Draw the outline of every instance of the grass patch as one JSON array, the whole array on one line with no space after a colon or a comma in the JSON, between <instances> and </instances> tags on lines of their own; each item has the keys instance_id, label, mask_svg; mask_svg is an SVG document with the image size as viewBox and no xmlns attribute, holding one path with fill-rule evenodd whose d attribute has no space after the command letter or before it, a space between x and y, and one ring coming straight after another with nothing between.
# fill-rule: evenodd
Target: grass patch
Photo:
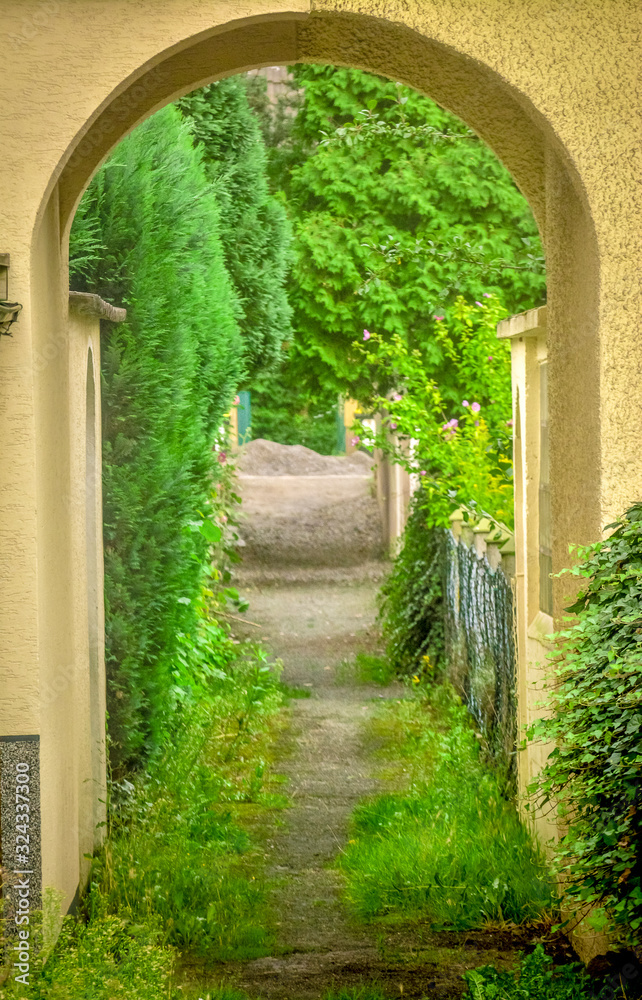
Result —
<instances>
[{"instance_id":1,"label":"grass patch","mask_svg":"<svg viewBox=\"0 0 642 1000\"><path fill-rule=\"evenodd\" d=\"M513 804L502 797L499 780L484 764L477 738L465 708L448 688L439 688L431 694L388 703L380 707L378 735L387 734L390 754L391 737L398 740L399 773L408 787L404 793L382 795L358 806L353 815L350 844L338 862L347 879L346 897L353 910L361 920L422 918L437 928L468 929L490 922L520 922L540 919L553 904L552 889L544 859L519 820Z\"/></svg>"},{"instance_id":2,"label":"grass patch","mask_svg":"<svg viewBox=\"0 0 642 1000\"><path fill-rule=\"evenodd\" d=\"M278 689L285 698L294 700L301 699L306 699L311 697L311 690L306 688L290 685L283 682L279 682Z\"/></svg>"},{"instance_id":3,"label":"grass patch","mask_svg":"<svg viewBox=\"0 0 642 1000\"><path fill-rule=\"evenodd\" d=\"M355 683L386 686L396 679L395 671L389 659L370 654L360 652L355 655L354 660L345 660L341 662L336 673L338 683Z\"/></svg>"},{"instance_id":4,"label":"grass patch","mask_svg":"<svg viewBox=\"0 0 642 1000\"><path fill-rule=\"evenodd\" d=\"M329 990L323 994L322 1000L387 1000L386 994L381 987L376 984L369 983L356 986L344 986Z\"/></svg>"},{"instance_id":5,"label":"grass patch","mask_svg":"<svg viewBox=\"0 0 642 1000\"><path fill-rule=\"evenodd\" d=\"M94 872L94 883L102 901L106 901L110 911L126 914L133 922L158 921L161 942L210 959L250 959L268 953L273 942L268 927L266 893L260 874L260 857L238 819L246 805L260 803L267 807L282 806L284 798L266 787L268 719L282 702L275 677L265 662L242 658L213 683L209 699L190 708L179 730L172 735L143 777L117 786L110 838Z\"/></svg>"},{"instance_id":6,"label":"grass patch","mask_svg":"<svg viewBox=\"0 0 642 1000\"><path fill-rule=\"evenodd\" d=\"M0 987L0 997L27 997L31 1000L143 1000L154 1000L161 997L173 1000L180 995L172 990L173 949L159 945L155 928L133 924L125 918L104 911L86 926L71 918L67 918L53 955L29 987L17 986L10 980L5 989Z\"/></svg>"},{"instance_id":7,"label":"grass patch","mask_svg":"<svg viewBox=\"0 0 642 1000\"><path fill-rule=\"evenodd\" d=\"M82 902L82 919L67 919L59 943L43 968L35 971L28 996L38 1000L154 1000L187 995L173 986L174 964L179 952L210 961L251 959L271 953L274 941L266 882L262 875L263 853L251 840L244 817L284 806L288 801L270 778L270 746L278 709L284 703L277 676L259 649L229 644L227 665L219 639L213 653L218 658L198 701L178 708L176 722L144 772L112 786L108 839L93 865L90 886ZM0 1000L25 994L10 981L0 992ZM238 1000L229 990L214 994L218 1000Z\"/></svg>"}]
</instances>

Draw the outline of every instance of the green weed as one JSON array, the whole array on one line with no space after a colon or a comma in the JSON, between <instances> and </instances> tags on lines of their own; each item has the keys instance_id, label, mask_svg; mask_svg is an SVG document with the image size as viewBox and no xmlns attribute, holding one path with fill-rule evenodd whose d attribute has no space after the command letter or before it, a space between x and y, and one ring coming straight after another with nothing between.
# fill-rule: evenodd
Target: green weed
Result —
<instances>
[{"instance_id":1,"label":"green weed","mask_svg":"<svg viewBox=\"0 0 642 1000\"><path fill-rule=\"evenodd\" d=\"M394 667L387 658L360 652L356 654L354 660L343 660L336 672L337 683L347 683L374 684L385 686L392 682L396 676Z\"/></svg>"},{"instance_id":2,"label":"green weed","mask_svg":"<svg viewBox=\"0 0 642 1000\"><path fill-rule=\"evenodd\" d=\"M401 751L407 760L408 788L404 793L382 795L357 807L353 815L351 840L339 863L347 878L346 897L358 916L363 920L418 916L438 926L468 928L490 921L520 922L539 918L554 903L544 861L519 819L513 805L502 797L497 777L482 762L478 741L466 713L457 698L441 690L429 701L426 696L382 705L380 717L392 735L399 736L399 717L408 721Z\"/></svg>"},{"instance_id":3,"label":"green weed","mask_svg":"<svg viewBox=\"0 0 642 1000\"><path fill-rule=\"evenodd\" d=\"M332 989L324 993L322 1000L386 1000L386 995L379 985L370 983L357 986L343 986L336 989Z\"/></svg>"},{"instance_id":4,"label":"green weed","mask_svg":"<svg viewBox=\"0 0 642 1000\"><path fill-rule=\"evenodd\" d=\"M209 700L186 709L182 725L135 783L123 782L116 789L111 835L94 874L95 891L113 912L126 915L134 922L159 921L160 941L213 958L252 958L269 952L271 937L266 927L266 893L259 877L246 873L250 838L235 819L240 804L260 802L269 795L268 805L274 805L275 797L263 790L267 772L264 742L269 715L282 703L275 676L264 662L240 659L211 683Z\"/></svg>"},{"instance_id":5,"label":"green weed","mask_svg":"<svg viewBox=\"0 0 642 1000\"><path fill-rule=\"evenodd\" d=\"M52 956L30 987L23 988L12 983L4 989L0 987L0 999L28 996L30 1000L139 1000L156 1000L161 997L174 1000L180 995L172 989L173 949L158 944L154 927L133 924L125 918L103 912L86 926L70 918L66 919L58 944Z\"/></svg>"},{"instance_id":6,"label":"green weed","mask_svg":"<svg viewBox=\"0 0 642 1000\"><path fill-rule=\"evenodd\" d=\"M284 806L288 800L272 791L268 755L273 718L284 699L279 689L278 670L270 669L259 649L233 646L237 657L227 662L221 654L216 667L203 661L199 702L186 702L176 710L179 717L143 773L112 785L108 834L104 848L94 862L89 889L82 903L84 920L67 920L58 944L27 995L37 1000L156 1000L161 997L173 1000L185 994L174 991L171 978L176 950L211 960L250 959L270 953L273 946L266 887L261 876L262 856L239 821L244 812ZM0 999L22 995L9 984ZM217 1000L238 1000L238 996L216 993ZM212 631L211 638L220 654L219 637Z\"/></svg>"},{"instance_id":7,"label":"green weed","mask_svg":"<svg viewBox=\"0 0 642 1000\"><path fill-rule=\"evenodd\" d=\"M489 965L463 974L469 988L463 1000L612 1000L616 995L624 1000L635 995L627 991L625 982L617 983L617 990L609 983L602 985L596 983L581 965L570 965L554 968L552 960L544 951L542 945L537 945L533 953L523 958L517 972L500 972Z\"/></svg>"},{"instance_id":8,"label":"green weed","mask_svg":"<svg viewBox=\"0 0 642 1000\"><path fill-rule=\"evenodd\" d=\"M280 682L278 686L279 690L285 698L296 700L297 699L306 699L311 697L311 690L304 688L290 685L283 682Z\"/></svg>"}]
</instances>

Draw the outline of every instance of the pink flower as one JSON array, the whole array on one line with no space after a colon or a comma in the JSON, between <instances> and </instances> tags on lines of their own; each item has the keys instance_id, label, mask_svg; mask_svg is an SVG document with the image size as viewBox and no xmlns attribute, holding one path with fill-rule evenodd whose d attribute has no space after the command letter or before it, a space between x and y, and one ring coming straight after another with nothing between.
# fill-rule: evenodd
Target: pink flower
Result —
<instances>
[{"instance_id":1,"label":"pink flower","mask_svg":"<svg viewBox=\"0 0 642 1000\"><path fill-rule=\"evenodd\" d=\"M480 404L477 402L473 402L471 406L471 411L475 413L479 412L481 408Z\"/></svg>"},{"instance_id":2,"label":"pink flower","mask_svg":"<svg viewBox=\"0 0 642 1000\"><path fill-rule=\"evenodd\" d=\"M395 422L391 422L389 425L390 429L392 430L396 430L398 426L399 425Z\"/></svg>"},{"instance_id":3,"label":"pink flower","mask_svg":"<svg viewBox=\"0 0 642 1000\"><path fill-rule=\"evenodd\" d=\"M479 421L475 421L474 424L477 428L478 427L480 422Z\"/></svg>"},{"instance_id":4,"label":"pink flower","mask_svg":"<svg viewBox=\"0 0 642 1000\"><path fill-rule=\"evenodd\" d=\"M465 408L469 407L469 401L466 399L465 398L462 402L462 406Z\"/></svg>"},{"instance_id":5,"label":"pink flower","mask_svg":"<svg viewBox=\"0 0 642 1000\"><path fill-rule=\"evenodd\" d=\"M442 315L435 315L434 318L435 321L440 321L444 320L445 317Z\"/></svg>"},{"instance_id":6,"label":"pink flower","mask_svg":"<svg viewBox=\"0 0 642 1000\"><path fill-rule=\"evenodd\" d=\"M351 439L351 446L356 446L360 441L360 437L356 436Z\"/></svg>"},{"instance_id":7,"label":"pink flower","mask_svg":"<svg viewBox=\"0 0 642 1000\"><path fill-rule=\"evenodd\" d=\"M513 427L513 423L514 423L512 419L511 419L507 421L506 420L506 425L510 427Z\"/></svg>"},{"instance_id":8,"label":"pink flower","mask_svg":"<svg viewBox=\"0 0 642 1000\"><path fill-rule=\"evenodd\" d=\"M422 477L427 475L427 471L425 470L421 470L420 474Z\"/></svg>"},{"instance_id":9,"label":"pink flower","mask_svg":"<svg viewBox=\"0 0 642 1000\"><path fill-rule=\"evenodd\" d=\"M218 462L222 465L226 463L227 459L227 456L225 451L220 451L218 454L217 458Z\"/></svg>"},{"instance_id":10,"label":"pink flower","mask_svg":"<svg viewBox=\"0 0 642 1000\"><path fill-rule=\"evenodd\" d=\"M400 394L396 393L394 395L393 393L392 399L395 401L399 401L403 398L402 397Z\"/></svg>"},{"instance_id":11,"label":"pink flower","mask_svg":"<svg viewBox=\"0 0 642 1000\"><path fill-rule=\"evenodd\" d=\"M369 340L371 336L370 332L366 329L364 329L363 334L363 341L365 341Z\"/></svg>"},{"instance_id":12,"label":"pink flower","mask_svg":"<svg viewBox=\"0 0 642 1000\"><path fill-rule=\"evenodd\" d=\"M489 298L491 297L491 293L483 293L483 296Z\"/></svg>"},{"instance_id":13,"label":"pink flower","mask_svg":"<svg viewBox=\"0 0 642 1000\"><path fill-rule=\"evenodd\" d=\"M488 356L488 361L491 362L493 361L493 356Z\"/></svg>"},{"instance_id":14,"label":"pink flower","mask_svg":"<svg viewBox=\"0 0 642 1000\"><path fill-rule=\"evenodd\" d=\"M480 307L483 307L483 304L481 302L476 300L475 304Z\"/></svg>"}]
</instances>

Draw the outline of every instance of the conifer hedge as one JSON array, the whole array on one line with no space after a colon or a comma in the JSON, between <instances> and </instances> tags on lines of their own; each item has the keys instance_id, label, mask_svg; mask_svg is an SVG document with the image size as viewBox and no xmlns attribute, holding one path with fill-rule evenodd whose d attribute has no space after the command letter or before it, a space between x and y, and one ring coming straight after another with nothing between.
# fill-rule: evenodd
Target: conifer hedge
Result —
<instances>
[{"instance_id":1,"label":"conifer hedge","mask_svg":"<svg viewBox=\"0 0 642 1000\"><path fill-rule=\"evenodd\" d=\"M220 230L227 268L237 293L240 311L239 323L244 343L247 378L275 369L281 358L281 344L291 336L291 311L285 289L285 283L291 260L291 228L283 205L269 193L267 175L267 153L256 116L250 108L244 77L236 76L219 81L192 93L178 102L178 106L189 122L193 136L202 152L206 172L215 189L220 211Z\"/></svg>"},{"instance_id":2,"label":"conifer hedge","mask_svg":"<svg viewBox=\"0 0 642 1000\"><path fill-rule=\"evenodd\" d=\"M237 297L225 265L217 197L188 124L175 107L164 108L124 140L95 177L78 210L71 238L71 287L95 292L129 310L125 324L104 326L102 338L103 477L108 708L113 762L118 768L131 763L155 743L166 720L172 684L171 665L179 633L189 633L195 626L197 601L202 583L206 541L192 524L207 509L217 466L212 448L221 420L244 373Z\"/></svg>"}]
</instances>

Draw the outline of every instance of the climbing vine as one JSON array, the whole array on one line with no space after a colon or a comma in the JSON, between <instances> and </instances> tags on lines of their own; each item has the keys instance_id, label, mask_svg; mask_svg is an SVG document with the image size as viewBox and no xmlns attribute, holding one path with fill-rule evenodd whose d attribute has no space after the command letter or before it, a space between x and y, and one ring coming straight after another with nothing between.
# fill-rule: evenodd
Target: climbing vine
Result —
<instances>
[{"instance_id":1,"label":"climbing vine","mask_svg":"<svg viewBox=\"0 0 642 1000\"><path fill-rule=\"evenodd\" d=\"M460 296L453 305L451 320L438 316L433 341L411 350L396 332L389 337L364 329L362 341L353 344L352 352L368 375L372 389L366 403L371 409L385 414L381 431L372 442L357 431L353 442L372 444L390 454L395 461L417 476L421 488L418 503L424 510L428 527L446 527L452 510L463 507L467 513L491 518L498 525L511 527L513 504L511 390L508 342L497 340L496 325L505 313L497 297L485 292L482 300L470 305Z\"/></svg>"},{"instance_id":2,"label":"climbing vine","mask_svg":"<svg viewBox=\"0 0 642 1000\"><path fill-rule=\"evenodd\" d=\"M626 939L642 942L642 860L640 853L642 814L642 503L637 503L607 529L615 529L605 541L574 550L581 561L568 572L589 581L574 604L565 610L576 616L557 637L556 682L550 693L551 717L534 723L527 737L555 745L540 776L530 789L543 807L556 802L567 830L556 849L556 867L566 886L568 898L578 904L580 913L600 906Z\"/></svg>"}]
</instances>

